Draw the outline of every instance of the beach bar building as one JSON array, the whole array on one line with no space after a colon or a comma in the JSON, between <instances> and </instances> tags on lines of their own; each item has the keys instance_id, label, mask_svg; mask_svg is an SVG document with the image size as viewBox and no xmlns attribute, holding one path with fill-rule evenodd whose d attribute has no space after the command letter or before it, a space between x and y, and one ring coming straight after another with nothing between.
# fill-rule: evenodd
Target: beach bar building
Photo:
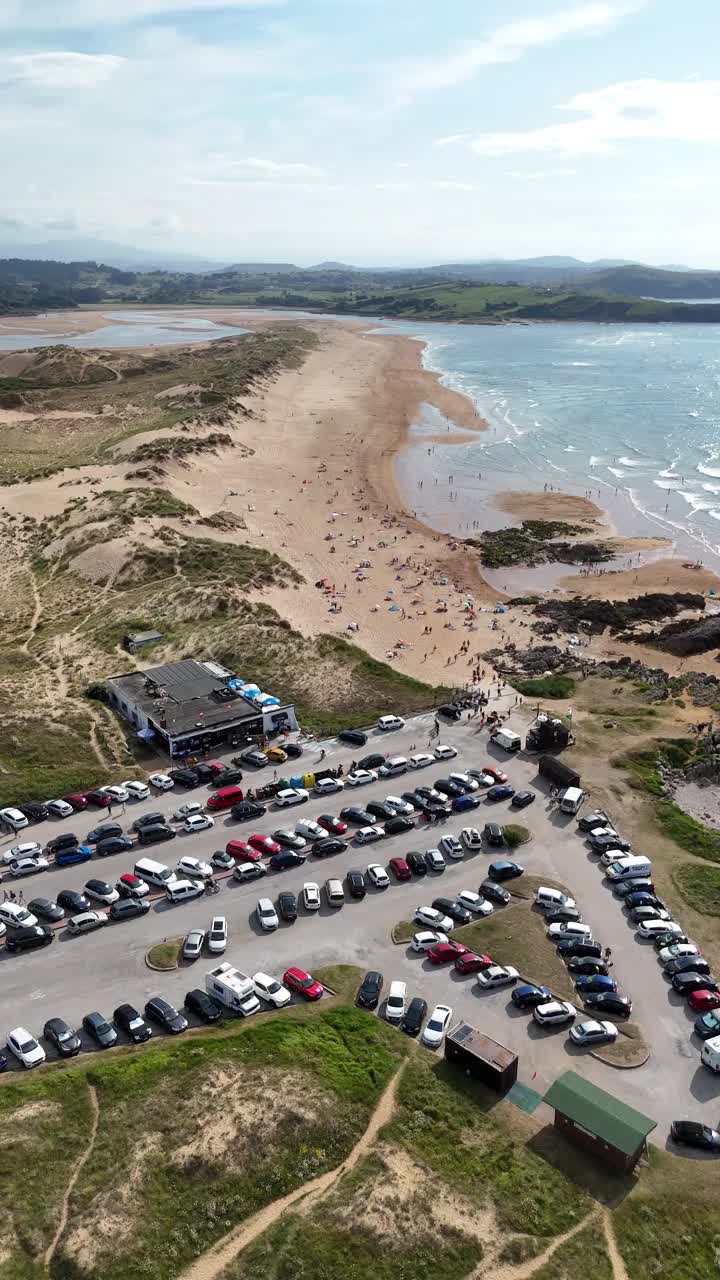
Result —
<instances>
[{"instance_id":1,"label":"beach bar building","mask_svg":"<svg viewBox=\"0 0 720 1280\"><path fill-rule=\"evenodd\" d=\"M647 1137L657 1123L569 1069L557 1079L544 1096L544 1101L555 1110L555 1126L572 1142L597 1156L614 1170L630 1173L646 1150Z\"/></svg>"}]
</instances>

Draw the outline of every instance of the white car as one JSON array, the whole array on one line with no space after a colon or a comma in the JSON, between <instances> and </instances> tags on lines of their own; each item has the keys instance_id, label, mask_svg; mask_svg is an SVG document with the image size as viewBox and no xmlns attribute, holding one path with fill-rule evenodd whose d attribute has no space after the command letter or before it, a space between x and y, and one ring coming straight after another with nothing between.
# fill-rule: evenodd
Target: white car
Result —
<instances>
[{"instance_id":1,"label":"white car","mask_svg":"<svg viewBox=\"0 0 720 1280\"><path fill-rule=\"evenodd\" d=\"M38 921L36 916L31 913L26 907L19 903L5 902L0 905L0 922L4 925L13 928L31 927L37 925Z\"/></svg>"},{"instance_id":2,"label":"white car","mask_svg":"<svg viewBox=\"0 0 720 1280\"><path fill-rule=\"evenodd\" d=\"M108 913L98 910L92 910L77 914L68 920L66 926L70 934L79 935L90 932L107 924L108 922Z\"/></svg>"},{"instance_id":3,"label":"white car","mask_svg":"<svg viewBox=\"0 0 720 1280\"><path fill-rule=\"evenodd\" d=\"M148 783L157 790L164 791L171 790L174 786L174 781L168 774L161 772L155 772L149 776Z\"/></svg>"},{"instance_id":4,"label":"white car","mask_svg":"<svg viewBox=\"0 0 720 1280\"><path fill-rule=\"evenodd\" d=\"M226 948L228 939L228 928L226 916L221 915L216 915L212 917L210 928L206 936L208 951L213 954L219 954L224 952Z\"/></svg>"},{"instance_id":5,"label":"white car","mask_svg":"<svg viewBox=\"0 0 720 1280\"><path fill-rule=\"evenodd\" d=\"M382 839L385 835L385 831L383 827L379 825L373 825L364 827L358 829L355 834L355 842L360 845L370 843Z\"/></svg>"},{"instance_id":6,"label":"white car","mask_svg":"<svg viewBox=\"0 0 720 1280\"><path fill-rule=\"evenodd\" d=\"M67 802L61 799L57 799L46 802L46 808L52 816L63 818L71 816L74 812L72 806Z\"/></svg>"},{"instance_id":7,"label":"white car","mask_svg":"<svg viewBox=\"0 0 720 1280\"><path fill-rule=\"evenodd\" d=\"M404 757L394 757L386 761L386 763L380 766L378 772L381 777L392 777L404 774L407 770L407 759Z\"/></svg>"},{"instance_id":8,"label":"white car","mask_svg":"<svg viewBox=\"0 0 720 1280\"><path fill-rule=\"evenodd\" d=\"M390 795L386 797L385 802L394 812L397 816L411 816L414 812L414 806L400 797Z\"/></svg>"},{"instance_id":9,"label":"white car","mask_svg":"<svg viewBox=\"0 0 720 1280\"><path fill-rule=\"evenodd\" d=\"M306 789L300 788L286 788L279 791L274 797L277 807L287 807L300 804L306 802L309 797L309 793Z\"/></svg>"},{"instance_id":10,"label":"white car","mask_svg":"<svg viewBox=\"0 0 720 1280\"><path fill-rule=\"evenodd\" d=\"M173 816L174 820L181 822L185 822L189 817L199 815L204 812L204 803L197 801L189 802L182 805L174 812Z\"/></svg>"},{"instance_id":11,"label":"white car","mask_svg":"<svg viewBox=\"0 0 720 1280\"><path fill-rule=\"evenodd\" d=\"M493 912L493 905L479 894L470 890L463 889L457 893L456 897L463 907L477 915L486 916Z\"/></svg>"},{"instance_id":12,"label":"white car","mask_svg":"<svg viewBox=\"0 0 720 1280\"><path fill-rule=\"evenodd\" d=\"M167 900L171 903L178 903L204 895L205 887L202 881L194 879L182 879L174 878L167 883L165 892Z\"/></svg>"},{"instance_id":13,"label":"white car","mask_svg":"<svg viewBox=\"0 0 720 1280\"><path fill-rule=\"evenodd\" d=\"M267 974L258 971L252 978L256 995L260 997L277 1008L283 1008L291 1003L291 992L274 978Z\"/></svg>"},{"instance_id":14,"label":"white car","mask_svg":"<svg viewBox=\"0 0 720 1280\"><path fill-rule=\"evenodd\" d=\"M616 847L612 847L603 850L600 857L601 864L605 867L608 867L615 863L625 864L630 857L637 856L628 851L624 851Z\"/></svg>"},{"instance_id":15,"label":"white car","mask_svg":"<svg viewBox=\"0 0 720 1280\"><path fill-rule=\"evenodd\" d=\"M694 943L676 943L667 946L660 950L658 957L659 962L664 966L672 960L682 958L700 955L700 950Z\"/></svg>"},{"instance_id":16,"label":"white car","mask_svg":"<svg viewBox=\"0 0 720 1280\"><path fill-rule=\"evenodd\" d=\"M533 1011L533 1018L540 1026L551 1026L562 1025L573 1021L577 1012L571 1002L567 1001L553 1000L535 1007Z\"/></svg>"},{"instance_id":17,"label":"white car","mask_svg":"<svg viewBox=\"0 0 720 1280\"><path fill-rule=\"evenodd\" d=\"M233 872L233 877L237 880L241 882L254 879L260 876L267 874L268 868L266 864L259 860L252 862L237 863Z\"/></svg>"},{"instance_id":18,"label":"white car","mask_svg":"<svg viewBox=\"0 0 720 1280\"><path fill-rule=\"evenodd\" d=\"M560 922L550 925L547 931L547 936L552 939L574 938L592 942L592 931L589 925L579 922L569 921L571 922Z\"/></svg>"},{"instance_id":19,"label":"white car","mask_svg":"<svg viewBox=\"0 0 720 1280\"><path fill-rule=\"evenodd\" d=\"M422 1033L422 1042L433 1049L441 1044L452 1016L452 1007L440 1003L434 1009Z\"/></svg>"},{"instance_id":20,"label":"white car","mask_svg":"<svg viewBox=\"0 0 720 1280\"><path fill-rule=\"evenodd\" d=\"M205 930L196 928L189 931L184 940L182 954L183 959L187 961L193 961L197 959L201 956L205 938Z\"/></svg>"},{"instance_id":21,"label":"white car","mask_svg":"<svg viewBox=\"0 0 720 1280\"><path fill-rule=\"evenodd\" d=\"M326 837L329 833L316 822L310 819L306 819L298 822L295 827L295 833L302 838L313 842Z\"/></svg>"},{"instance_id":22,"label":"white car","mask_svg":"<svg viewBox=\"0 0 720 1280\"><path fill-rule=\"evenodd\" d=\"M456 771L448 774L450 781L462 787L465 792L473 792L477 790L479 786L478 781L467 773Z\"/></svg>"},{"instance_id":23,"label":"white car","mask_svg":"<svg viewBox=\"0 0 720 1280\"><path fill-rule=\"evenodd\" d=\"M477 982L481 989L489 990L495 988L513 984L517 981L519 974L515 967L507 966L492 965L477 974Z\"/></svg>"},{"instance_id":24,"label":"white car","mask_svg":"<svg viewBox=\"0 0 720 1280\"><path fill-rule=\"evenodd\" d=\"M110 797L113 802L124 803L129 799L129 794L125 785L112 784L114 785L105 786L99 789Z\"/></svg>"},{"instance_id":25,"label":"white car","mask_svg":"<svg viewBox=\"0 0 720 1280\"><path fill-rule=\"evenodd\" d=\"M439 873L444 871L447 865L444 857L438 848L432 848L425 851L425 859L430 869L434 872Z\"/></svg>"},{"instance_id":26,"label":"white car","mask_svg":"<svg viewBox=\"0 0 720 1280\"><path fill-rule=\"evenodd\" d=\"M545 886L541 886L537 888L535 896L535 904L540 910L550 912L563 908L576 908L576 900L557 889Z\"/></svg>"},{"instance_id":27,"label":"white car","mask_svg":"<svg viewBox=\"0 0 720 1280\"><path fill-rule=\"evenodd\" d=\"M41 1065L46 1059L46 1055L43 1049L25 1028L19 1027L9 1033L7 1037L7 1047L26 1070Z\"/></svg>"},{"instance_id":28,"label":"white car","mask_svg":"<svg viewBox=\"0 0 720 1280\"><path fill-rule=\"evenodd\" d=\"M452 919L433 907L427 906L420 906L415 909L414 916L414 920L419 924L424 925L433 930L437 929L445 933L451 932L455 927Z\"/></svg>"},{"instance_id":29,"label":"white car","mask_svg":"<svg viewBox=\"0 0 720 1280\"><path fill-rule=\"evenodd\" d=\"M357 769L345 775L347 784L353 787L368 784L377 781L378 775L375 770L363 769Z\"/></svg>"},{"instance_id":30,"label":"white car","mask_svg":"<svg viewBox=\"0 0 720 1280\"><path fill-rule=\"evenodd\" d=\"M313 788L315 794L322 796L329 794L333 794L344 789L344 784L343 780L332 777L326 777L316 781Z\"/></svg>"},{"instance_id":31,"label":"white car","mask_svg":"<svg viewBox=\"0 0 720 1280\"><path fill-rule=\"evenodd\" d=\"M119 900L119 892L108 883L100 880L90 880L84 885L83 892L86 896L92 900L109 906L114 902Z\"/></svg>"},{"instance_id":32,"label":"white car","mask_svg":"<svg viewBox=\"0 0 720 1280\"><path fill-rule=\"evenodd\" d=\"M443 943L448 941L448 935L440 930L427 930L416 933L413 937L410 944L413 951L423 954L427 952L431 947L439 943Z\"/></svg>"},{"instance_id":33,"label":"white car","mask_svg":"<svg viewBox=\"0 0 720 1280\"><path fill-rule=\"evenodd\" d=\"M386 1018L390 1021L399 1021L404 1017L406 1010L406 984L402 981L396 980L391 982L389 992L386 1003Z\"/></svg>"},{"instance_id":34,"label":"white car","mask_svg":"<svg viewBox=\"0 0 720 1280\"><path fill-rule=\"evenodd\" d=\"M414 769L418 769L430 766L436 762L434 756L427 753L418 753L408 757L408 767Z\"/></svg>"},{"instance_id":35,"label":"white car","mask_svg":"<svg viewBox=\"0 0 720 1280\"><path fill-rule=\"evenodd\" d=\"M183 822L183 830L188 834L198 833L214 826L214 818L208 814L204 813L196 813L185 818Z\"/></svg>"},{"instance_id":36,"label":"white car","mask_svg":"<svg viewBox=\"0 0 720 1280\"><path fill-rule=\"evenodd\" d=\"M269 898L263 897L258 900L256 907L256 916L261 928L266 931L271 931L279 927L279 921L277 913L272 902Z\"/></svg>"},{"instance_id":37,"label":"white car","mask_svg":"<svg viewBox=\"0 0 720 1280\"><path fill-rule=\"evenodd\" d=\"M396 715L385 715L378 718L377 727L382 732L398 730L404 727L405 721L400 717Z\"/></svg>"},{"instance_id":38,"label":"white car","mask_svg":"<svg viewBox=\"0 0 720 1280\"><path fill-rule=\"evenodd\" d=\"M366 869L366 875L374 887L383 889L389 887L390 881L388 874L380 864L369 864Z\"/></svg>"},{"instance_id":39,"label":"white car","mask_svg":"<svg viewBox=\"0 0 720 1280\"><path fill-rule=\"evenodd\" d=\"M462 846L459 840L452 834L448 833L441 836L438 842L438 848L442 854L452 859L457 860L462 859L464 855Z\"/></svg>"},{"instance_id":40,"label":"white car","mask_svg":"<svg viewBox=\"0 0 720 1280\"><path fill-rule=\"evenodd\" d=\"M466 771L468 776L478 782L479 787L488 788L496 784L496 779L491 775L487 773L482 769L476 768L470 768Z\"/></svg>"},{"instance_id":41,"label":"white car","mask_svg":"<svg viewBox=\"0 0 720 1280\"><path fill-rule=\"evenodd\" d=\"M40 872L48 868L50 864L48 859L42 855L36 857L22 858L12 862L9 866L10 874L15 877L22 877Z\"/></svg>"},{"instance_id":42,"label":"white car","mask_svg":"<svg viewBox=\"0 0 720 1280\"><path fill-rule=\"evenodd\" d=\"M671 920L651 919L638 924L636 932L640 937L647 938L651 938L660 933L681 934L683 930L681 925Z\"/></svg>"},{"instance_id":43,"label":"white car","mask_svg":"<svg viewBox=\"0 0 720 1280\"><path fill-rule=\"evenodd\" d=\"M569 1033L571 1039L577 1044L586 1046L614 1041L619 1033L617 1027L611 1021L598 1021L590 1020L572 1026Z\"/></svg>"},{"instance_id":44,"label":"white car","mask_svg":"<svg viewBox=\"0 0 720 1280\"><path fill-rule=\"evenodd\" d=\"M457 756L457 750L452 746L445 744L440 744L434 748L434 755L436 760L452 759Z\"/></svg>"},{"instance_id":45,"label":"white car","mask_svg":"<svg viewBox=\"0 0 720 1280\"><path fill-rule=\"evenodd\" d=\"M210 881L213 877L213 867L207 862L199 860L190 856L184 856L179 859L175 869L178 876L184 878L190 877L200 879L204 881Z\"/></svg>"},{"instance_id":46,"label":"white car","mask_svg":"<svg viewBox=\"0 0 720 1280\"><path fill-rule=\"evenodd\" d=\"M306 909L312 911L319 910L321 903L320 889L317 883L311 882L305 882L302 891L304 905Z\"/></svg>"},{"instance_id":47,"label":"white car","mask_svg":"<svg viewBox=\"0 0 720 1280\"><path fill-rule=\"evenodd\" d=\"M0 824L14 831L21 830L29 825L29 821L26 815L22 813L19 809L12 807L0 809Z\"/></svg>"},{"instance_id":48,"label":"white car","mask_svg":"<svg viewBox=\"0 0 720 1280\"><path fill-rule=\"evenodd\" d=\"M21 858L41 856L42 851L42 847L40 843L33 841L16 844L2 854L2 862L6 865Z\"/></svg>"},{"instance_id":49,"label":"white car","mask_svg":"<svg viewBox=\"0 0 720 1280\"><path fill-rule=\"evenodd\" d=\"M127 780L122 785L128 794L129 798L139 800L144 800L148 798L151 793L147 784L138 780Z\"/></svg>"},{"instance_id":50,"label":"white car","mask_svg":"<svg viewBox=\"0 0 720 1280\"><path fill-rule=\"evenodd\" d=\"M482 837L480 832L477 828L471 827L466 827L461 830L460 839L465 848L472 851L478 850L482 850L483 846Z\"/></svg>"}]
</instances>

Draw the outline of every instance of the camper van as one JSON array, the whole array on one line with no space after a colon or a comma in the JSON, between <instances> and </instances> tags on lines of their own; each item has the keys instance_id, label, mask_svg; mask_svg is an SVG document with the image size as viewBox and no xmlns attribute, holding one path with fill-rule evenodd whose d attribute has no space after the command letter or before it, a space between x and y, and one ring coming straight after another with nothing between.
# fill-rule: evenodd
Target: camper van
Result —
<instances>
[{"instance_id":1,"label":"camper van","mask_svg":"<svg viewBox=\"0 0 720 1280\"><path fill-rule=\"evenodd\" d=\"M260 1004L255 992L253 980L227 962L223 962L205 975L205 985L207 994L225 1006L243 1016L248 1016L259 1011Z\"/></svg>"}]
</instances>

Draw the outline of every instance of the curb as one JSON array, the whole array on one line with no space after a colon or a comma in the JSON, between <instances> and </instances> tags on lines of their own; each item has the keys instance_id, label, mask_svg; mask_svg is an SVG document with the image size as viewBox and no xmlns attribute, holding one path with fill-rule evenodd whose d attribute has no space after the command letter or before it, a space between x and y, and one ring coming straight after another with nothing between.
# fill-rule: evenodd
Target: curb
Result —
<instances>
[{"instance_id":1,"label":"curb","mask_svg":"<svg viewBox=\"0 0 720 1280\"><path fill-rule=\"evenodd\" d=\"M649 1049L642 1061L635 1063L620 1063L604 1057L598 1050L590 1050L590 1056L603 1063L612 1067L617 1070L633 1070L642 1067L647 1063L651 1056L651 1052Z\"/></svg>"},{"instance_id":2,"label":"curb","mask_svg":"<svg viewBox=\"0 0 720 1280\"><path fill-rule=\"evenodd\" d=\"M162 966L154 964L149 960L150 951L154 948L150 947L145 953L144 960L147 968L155 972L168 973L177 970L180 966L177 960L173 966ZM157 945L153 943L153 947Z\"/></svg>"}]
</instances>

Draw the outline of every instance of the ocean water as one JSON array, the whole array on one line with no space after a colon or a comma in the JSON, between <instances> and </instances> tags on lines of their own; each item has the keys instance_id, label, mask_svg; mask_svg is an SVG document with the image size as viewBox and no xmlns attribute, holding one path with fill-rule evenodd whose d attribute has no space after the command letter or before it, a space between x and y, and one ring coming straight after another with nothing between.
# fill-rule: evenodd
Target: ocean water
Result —
<instances>
[{"instance_id":1,"label":"ocean water","mask_svg":"<svg viewBox=\"0 0 720 1280\"><path fill-rule=\"evenodd\" d=\"M474 519L484 528L505 525L509 519L493 507L493 498L499 491L555 489L581 495L588 494L609 513L620 533L669 537L678 553L720 569L720 325L633 326L566 323L547 325L466 326L390 324L391 329L424 339L426 367L440 374L444 383L472 397L491 428L469 442L452 444L453 428L427 408L412 431L412 444L398 459L398 478L409 506L439 529L466 534Z\"/></svg>"},{"instance_id":2,"label":"ocean water","mask_svg":"<svg viewBox=\"0 0 720 1280\"><path fill-rule=\"evenodd\" d=\"M88 333L71 336L13 333L0 329L0 352L62 344L81 349L100 348L132 348L142 346L188 345L243 333L244 329L177 312L152 312L123 310L118 312L108 311L103 314L115 323L102 326ZM3 323L9 326L12 322L10 317L6 317ZM22 330L22 318L17 318L18 329ZM53 313L55 318L62 313Z\"/></svg>"}]
</instances>

